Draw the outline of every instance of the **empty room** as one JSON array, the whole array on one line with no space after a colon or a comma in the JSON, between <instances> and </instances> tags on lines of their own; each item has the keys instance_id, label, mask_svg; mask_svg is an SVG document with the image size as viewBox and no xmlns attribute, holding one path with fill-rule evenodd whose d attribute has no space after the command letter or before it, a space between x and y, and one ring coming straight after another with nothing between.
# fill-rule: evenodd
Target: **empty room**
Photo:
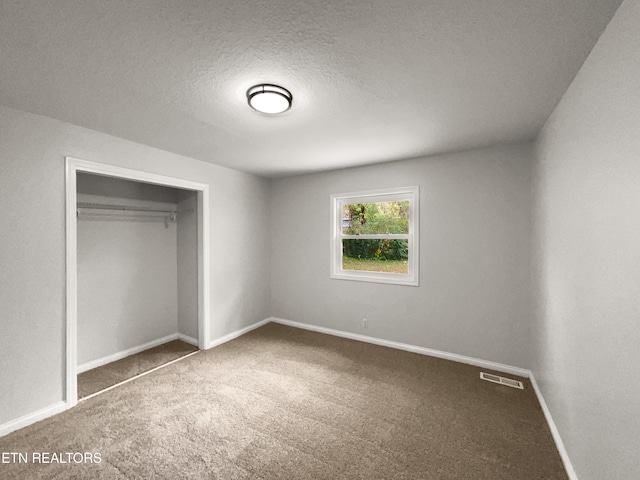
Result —
<instances>
[{"instance_id":1,"label":"empty room","mask_svg":"<svg viewBox=\"0 0 640 480\"><path fill-rule=\"evenodd\" d=\"M4 1L0 2L0 367L0 479L446 479L638 479L640 467L640 110L640 0L335 1Z\"/></svg>"}]
</instances>

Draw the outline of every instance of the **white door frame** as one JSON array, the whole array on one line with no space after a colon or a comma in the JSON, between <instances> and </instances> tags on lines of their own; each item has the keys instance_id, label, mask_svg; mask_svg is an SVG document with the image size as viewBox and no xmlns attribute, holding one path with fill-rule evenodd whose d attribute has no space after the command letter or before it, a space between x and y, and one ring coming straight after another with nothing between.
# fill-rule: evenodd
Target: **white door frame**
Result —
<instances>
[{"instance_id":1,"label":"white door frame","mask_svg":"<svg viewBox=\"0 0 640 480\"><path fill-rule=\"evenodd\" d=\"M67 409L77 405L77 229L77 197L76 172L83 172L191 190L197 191L198 265L198 345L201 350L208 349L210 308L210 275L209 248L210 242L209 217L209 185L173 177L165 176L111 165L92 162L65 156L66 184L66 351L66 397Z\"/></svg>"}]
</instances>

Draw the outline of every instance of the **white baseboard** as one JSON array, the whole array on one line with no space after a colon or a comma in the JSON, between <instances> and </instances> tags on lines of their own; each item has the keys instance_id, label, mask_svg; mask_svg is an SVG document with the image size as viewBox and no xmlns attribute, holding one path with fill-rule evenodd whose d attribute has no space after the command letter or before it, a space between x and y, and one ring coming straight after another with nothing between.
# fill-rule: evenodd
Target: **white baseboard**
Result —
<instances>
[{"instance_id":1,"label":"white baseboard","mask_svg":"<svg viewBox=\"0 0 640 480\"><path fill-rule=\"evenodd\" d=\"M182 334L176 333L146 343L135 347L82 364L77 367L77 372L80 373L126 357L168 342L174 340L178 339L197 346L198 340ZM62 401L10 421L0 426L0 437L6 435L11 432L22 428L68 409L68 405L66 401ZM208 344L207 349L220 345L243 335L270 322L271 318L267 318L252 325L238 330L212 341Z\"/></svg>"},{"instance_id":2,"label":"white baseboard","mask_svg":"<svg viewBox=\"0 0 640 480\"><path fill-rule=\"evenodd\" d=\"M570 480L579 480L571 462L557 427L553 419L550 411L536 381L534 374L530 372L529 378L533 387L546 420L567 474Z\"/></svg>"},{"instance_id":3,"label":"white baseboard","mask_svg":"<svg viewBox=\"0 0 640 480\"><path fill-rule=\"evenodd\" d=\"M77 373L81 373L98 367L168 342L178 339L197 346L197 340L187 336L179 334L172 334L120 352L110 355L82 364L77 367ZM4 436L13 431L20 429L66 410L69 408L66 401L62 401L28 414L8 422L0 426L0 436Z\"/></svg>"},{"instance_id":4,"label":"white baseboard","mask_svg":"<svg viewBox=\"0 0 640 480\"><path fill-rule=\"evenodd\" d=\"M177 335L177 339L178 339L184 342L192 345L198 347L198 339L179 333Z\"/></svg>"},{"instance_id":5,"label":"white baseboard","mask_svg":"<svg viewBox=\"0 0 640 480\"><path fill-rule=\"evenodd\" d=\"M8 422L0 426L0 437L27 426L42 420L46 418L61 412L67 409L67 402L62 401L23 416Z\"/></svg>"},{"instance_id":6,"label":"white baseboard","mask_svg":"<svg viewBox=\"0 0 640 480\"><path fill-rule=\"evenodd\" d=\"M557 449L570 480L579 480L576 474L558 430L536 381L533 372L530 370L485 360L417 346L386 340L343 331L272 317L271 322L317 332L365 342L411 352L458 362L519 376L529 378L548 424Z\"/></svg>"},{"instance_id":7,"label":"white baseboard","mask_svg":"<svg viewBox=\"0 0 640 480\"><path fill-rule=\"evenodd\" d=\"M523 377L529 378L530 370L485 360L432 349L363 335L311 325L273 317L269 321L276 323L350 339L392 348L463 363Z\"/></svg>"},{"instance_id":8,"label":"white baseboard","mask_svg":"<svg viewBox=\"0 0 640 480\"><path fill-rule=\"evenodd\" d=\"M207 344L207 349L215 347L222 344L239 337L272 321L271 317L263 320L244 328L237 330L217 339L212 341Z\"/></svg>"},{"instance_id":9,"label":"white baseboard","mask_svg":"<svg viewBox=\"0 0 640 480\"><path fill-rule=\"evenodd\" d=\"M170 365L184 360L189 357L199 353L199 351L194 351L181 357L170 361L149 370L143 372L120 382L116 384L89 395L78 400L82 402L108 391L119 387L125 384L147 375L164 368Z\"/></svg>"},{"instance_id":10,"label":"white baseboard","mask_svg":"<svg viewBox=\"0 0 640 480\"><path fill-rule=\"evenodd\" d=\"M476 366L523 377L529 378L539 402L560 456L570 480L579 480L576 474L558 430L552 417L545 400L538 386L532 371L499 363L427 348L382 339L308 324L278 318L271 317L233 332L208 343L207 348L211 348L222 344L239 337L270 322L281 324L303 329L350 339L444 359ZM78 366L78 373L94 368L175 339L180 339L186 342L197 346L197 340L182 334L173 334L121 352ZM67 409L67 403L62 401L6 423L0 426L0 437L61 412Z\"/></svg>"},{"instance_id":11,"label":"white baseboard","mask_svg":"<svg viewBox=\"0 0 640 480\"><path fill-rule=\"evenodd\" d=\"M124 358L143 351L163 344L175 340L180 336L176 333L134 347L87 362L77 366L77 372L78 374L107 364Z\"/></svg>"},{"instance_id":12,"label":"white baseboard","mask_svg":"<svg viewBox=\"0 0 640 480\"><path fill-rule=\"evenodd\" d=\"M82 364L77 367L77 372L80 373L126 357L168 342L174 340L178 339L197 346L198 340L182 334L175 333L146 343L135 347ZM63 412L69 408L67 402L62 401L28 414L0 425L0 437L56 414ZM270 322L269 317L259 322L226 335L215 340L209 343L207 348L211 348L227 342L245 334Z\"/></svg>"}]
</instances>

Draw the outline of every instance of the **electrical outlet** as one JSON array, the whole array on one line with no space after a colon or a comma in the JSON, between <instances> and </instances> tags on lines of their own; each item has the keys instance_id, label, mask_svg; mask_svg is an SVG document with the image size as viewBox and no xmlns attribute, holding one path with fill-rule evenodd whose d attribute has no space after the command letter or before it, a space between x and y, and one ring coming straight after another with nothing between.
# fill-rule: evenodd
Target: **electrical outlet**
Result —
<instances>
[{"instance_id":1,"label":"electrical outlet","mask_svg":"<svg viewBox=\"0 0 640 480\"><path fill-rule=\"evenodd\" d=\"M362 321L362 327L364 328L368 328L368 320L365 318L363 318Z\"/></svg>"}]
</instances>

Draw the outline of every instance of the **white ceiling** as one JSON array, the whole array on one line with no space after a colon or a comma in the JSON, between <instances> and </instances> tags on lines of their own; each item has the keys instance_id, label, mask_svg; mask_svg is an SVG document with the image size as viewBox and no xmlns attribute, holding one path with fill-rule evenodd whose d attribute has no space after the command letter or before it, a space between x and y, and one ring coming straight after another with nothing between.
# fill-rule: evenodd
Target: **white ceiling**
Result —
<instances>
[{"instance_id":1,"label":"white ceiling","mask_svg":"<svg viewBox=\"0 0 640 480\"><path fill-rule=\"evenodd\" d=\"M533 139L562 95L622 0L417 0L399 1L328 0L312 2L275 0L191 0L119 2L103 0L53 1L1 0L0 5L0 104L48 116L205 161L267 176L278 176L381 162ZM281 84L294 94L292 110L277 117L256 113L246 104L246 90L255 83Z\"/></svg>"}]
</instances>

